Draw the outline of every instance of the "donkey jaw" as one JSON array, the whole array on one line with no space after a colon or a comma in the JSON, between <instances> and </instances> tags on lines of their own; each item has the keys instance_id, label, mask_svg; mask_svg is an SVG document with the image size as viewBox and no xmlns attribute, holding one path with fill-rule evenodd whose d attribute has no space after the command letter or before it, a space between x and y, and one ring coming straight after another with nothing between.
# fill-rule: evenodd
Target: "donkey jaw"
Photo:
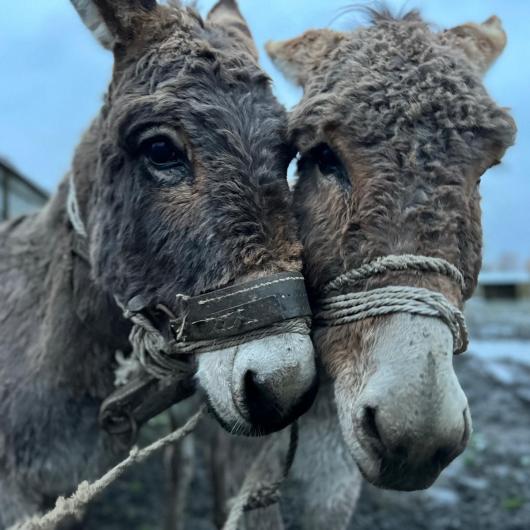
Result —
<instances>
[{"instance_id":1,"label":"donkey jaw","mask_svg":"<svg viewBox=\"0 0 530 530\"><path fill-rule=\"evenodd\" d=\"M239 346L213 352L199 354L196 378L208 401L211 410L223 427L232 434L248 436L261 436L283 429L308 410L316 396L317 380L313 346L309 336L292 333L286 333L249 342Z\"/></svg>"},{"instance_id":2,"label":"donkey jaw","mask_svg":"<svg viewBox=\"0 0 530 530\"><path fill-rule=\"evenodd\" d=\"M437 478L442 470L465 449L471 430L471 421L466 397L459 384L453 369L453 341L451 333L444 323L435 318L398 314L384 319L374 330L375 341L361 355L367 359L368 367L362 382L354 386L347 372L338 373L335 382L335 395L340 423L345 441L365 478L374 485L384 488L408 491L428 488Z\"/></svg>"}]
</instances>

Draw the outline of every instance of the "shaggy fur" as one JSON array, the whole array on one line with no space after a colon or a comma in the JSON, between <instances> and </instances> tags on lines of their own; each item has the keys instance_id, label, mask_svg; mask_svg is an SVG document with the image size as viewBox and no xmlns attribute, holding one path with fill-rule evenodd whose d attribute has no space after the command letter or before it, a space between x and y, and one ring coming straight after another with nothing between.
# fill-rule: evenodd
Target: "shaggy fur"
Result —
<instances>
[{"instance_id":1,"label":"shaggy fur","mask_svg":"<svg viewBox=\"0 0 530 530\"><path fill-rule=\"evenodd\" d=\"M287 116L272 95L268 78L259 69L245 40L236 38L242 22L234 29L219 27L214 18L205 22L194 11L147 2L124 2L133 11L114 17L111 2L96 0L114 41L115 70L101 113L85 135L75 155L73 169L82 215L88 227L90 266L72 253L73 232L65 211L67 180L43 212L0 225L0 336L0 528L5 528L19 518L41 510L59 494L68 493L80 480L96 476L121 454L97 425L98 408L112 389L115 350L128 351L128 324L122 320L113 298L125 302L141 292L151 303L162 302L171 307L178 291L193 295L256 274L302 268L285 174L291 155L285 145ZM145 130L158 125L171 128L189 159L169 172L154 171L145 160L138 139Z\"/></svg>"},{"instance_id":2,"label":"shaggy fur","mask_svg":"<svg viewBox=\"0 0 530 530\"><path fill-rule=\"evenodd\" d=\"M415 11L397 19L385 11L373 13L373 25L342 35L342 39L313 68L304 85L304 97L290 116L291 137L302 154L299 166L299 178L294 194L304 248L305 272L314 297L318 297L320 286L343 272L380 256L406 253L442 257L457 266L464 275L466 286L463 292L436 275L390 275L371 281L367 287L395 284L415 285L443 292L454 304L461 305L474 292L481 263L482 238L479 185L482 174L500 159L515 138L515 125L508 112L494 103L485 90L480 76L502 50L506 38L499 40L499 48L494 54L488 49L481 54L456 30L440 34L432 31ZM350 407L344 403L356 402L375 371L383 368L370 356L375 338L385 330L384 319L315 332L315 342L322 361L335 384L335 398L346 414L341 420L345 440L351 448L352 443ZM338 163L335 171L324 175L319 168L322 163L314 146L327 143L336 154ZM404 460L400 475L406 484L406 468ZM282 51L288 58L292 40Z\"/></svg>"}]
</instances>

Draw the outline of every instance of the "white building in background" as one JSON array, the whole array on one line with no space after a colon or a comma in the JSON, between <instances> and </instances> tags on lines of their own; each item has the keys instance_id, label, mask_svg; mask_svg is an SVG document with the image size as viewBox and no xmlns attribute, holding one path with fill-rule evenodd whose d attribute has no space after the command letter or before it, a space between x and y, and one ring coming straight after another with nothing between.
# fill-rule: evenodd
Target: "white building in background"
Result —
<instances>
[{"instance_id":1,"label":"white building in background","mask_svg":"<svg viewBox=\"0 0 530 530\"><path fill-rule=\"evenodd\" d=\"M0 221L39 210L47 201L49 197L48 193L24 177L8 162L4 159L0 157Z\"/></svg>"},{"instance_id":2,"label":"white building in background","mask_svg":"<svg viewBox=\"0 0 530 530\"><path fill-rule=\"evenodd\" d=\"M476 294L488 300L504 299L505 300L513 300L525 298L530 298L530 272L522 271L485 271L480 274L479 279L479 285Z\"/></svg>"}]
</instances>

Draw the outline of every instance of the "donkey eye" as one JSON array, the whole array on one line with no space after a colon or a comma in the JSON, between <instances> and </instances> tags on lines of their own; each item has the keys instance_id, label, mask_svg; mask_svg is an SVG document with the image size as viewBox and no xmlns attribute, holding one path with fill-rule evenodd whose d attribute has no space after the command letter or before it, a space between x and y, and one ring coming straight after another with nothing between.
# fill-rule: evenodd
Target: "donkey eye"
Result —
<instances>
[{"instance_id":1,"label":"donkey eye","mask_svg":"<svg viewBox=\"0 0 530 530\"><path fill-rule=\"evenodd\" d=\"M343 188L347 190L351 190L351 182L347 172L339 157L332 149L329 145L322 143L315 147L306 154L300 157L298 164L298 171L300 175L311 168L317 169L319 174L327 179L331 179L337 183Z\"/></svg>"},{"instance_id":2,"label":"donkey eye","mask_svg":"<svg viewBox=\"0 0 530 530\"><path fill-rule=\"evenodd\" d=\"M183 153L176 147L170 139L162 137L158 137L146 140L141 145L141 151L147 160L154 166L159 169L165 169L172 168L179 164L183 161Z\"/></svg>"},{"instance_id":3,"label":"donkey eye","mask_svg":"<svg viewBox=\"0 0 530 530\"><path fill-rule=\"evenodd\" d=\"M343 167L341 162L338 157L329 146L325 144L321 144L315 148L312 153L320 172L325 176L335 175L338 173L343 171Z\"/></svg>"}]
</instances>

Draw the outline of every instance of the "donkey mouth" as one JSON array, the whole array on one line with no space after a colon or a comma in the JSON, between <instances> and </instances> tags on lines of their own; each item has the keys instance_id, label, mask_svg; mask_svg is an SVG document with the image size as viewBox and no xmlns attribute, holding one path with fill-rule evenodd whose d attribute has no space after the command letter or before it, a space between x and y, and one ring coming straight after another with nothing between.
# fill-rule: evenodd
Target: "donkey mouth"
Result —
<instances>
[{"instance_id":1,"label":"donkey mouth","mask_svg":"<svg viewBox=\"0 0 530 530\"><path fill-rule=\"evenodd\" d=\"M432 486L439 476L443 468L427 470L423 469L406 470L401 462L393 462L381 461L380 474L371 481L369 477L364 477L375 486L380 488L405 492L423 490Z\"/></svg>"},{"instance_id":2,"label":"donkey mouth","mask_svg":"<svg viewBox=\"0 0 530 530\"><path fill-rule=\"evenodd\" d=\"M396 454L394 458L386 456L377 445L371 446L370 441L357 439L357 448L352 453L363 478L378 488L405 492L423 490L432 486L448 463L460 453L457 451L440 459L425 463L413 463L402 455Z\"/></svg>"},{"instance_id":3,"label":"donkey mouth","mask_svg":"<svg viewBox=\"0 0 530 530\"><path fill-rule=\"evenodd\" d=\"M243 416L239 418L228 419L218 411L206 392L200 390L207 407L208 412L228 434L232 435L248 437L260 437L269 434L266 429L262 429L249 423Z\"/></svg>"},{"instance_id":4,"label":"donkey mouth","mask_svg":"<svg viewBox=\"0 0 530 530\"><path fill-rule=\"evenodd\" d=\"M367 465L366 461L355 459L360 472L364 479L374 486L382 489L407 492L422 490L427 489L432 486L440 475L441 469L433 472L427 472L424 470L416 470L412 472L406 470L402 463L391 463L379 458L375 464Z\"/></svg>"},{"instance_id":5,"label":"donkey mouth","mask_svg":"<svg viewBox=\"0 0 530 530\"><path fill-rule=\"evenodd\" d=\"M206 393L203 392L209 413L215 418L222 428L232 435L251 437L262 437L283 430L308 411L315 399L318 389L318 377L316 377L309 388L299 401L286 412L282 411L278 405L272 402L268 403L266 407L262 404L253 403L251 399L248 403L242 403L238 401L236 408L241 417L230 420L220 414Z\"/></svg>"},{"instance_id":6,"label":"donkey mouth","mask_svg":"<svg viewBox=\"0 0 530 530\"><path fill-rule=\"evenodd\" d=\"M250 424L242 418L237 420L228 420L221 415L212 404L210 399L206 398L207 408L209 412L226 432L231 435L247 437L263 437L276 431Z\"/></svg>"}]
</instances>

